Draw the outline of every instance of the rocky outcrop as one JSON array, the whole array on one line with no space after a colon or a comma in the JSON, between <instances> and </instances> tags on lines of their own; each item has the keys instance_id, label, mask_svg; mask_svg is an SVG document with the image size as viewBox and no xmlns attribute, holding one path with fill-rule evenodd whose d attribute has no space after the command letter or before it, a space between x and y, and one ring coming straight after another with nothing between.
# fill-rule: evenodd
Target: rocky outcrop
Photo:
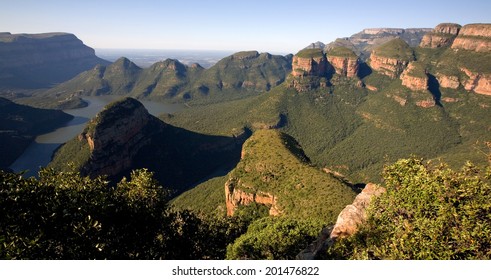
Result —
<instances>
[{"instance_id":1,"label":"rocky outcrop","mask_svg":"<svg viewBox=\"0 0 491 280\"><path fill-rule=\"evenodd\" d=\"M369 183L365 187L361 193L356 196L352 204L345 207L338 216L338 218L334 227L330 234L330 238L333 239L341 238L350 236L356 232L361 224L366 220L367 216L366 212L372 198L381 194L385 192L385 188L375 184Z\"/></svg>"},{"instance_id":2,"label":"rocky outcrop","mask_svg":"<svg viewBox=\"0 0 491 280\"><path fill-rule=\"evenodd\" d=\"M347 48L343 47L335 47L328 52L327 58L329 63L334 67L336 74L350 78L357 77L358 72L359 68L359 60L355 53L351 50Z\"/></svg>"},{"instance_id":3,"label":"rocky outcrop","mask_svg":"<svg viewBox=\"0 0 491 280\"><path fill-rule=\"evenodd\" d=\"M321 49L309 49L307 50L303 50L298 53L293 57L292 64L292 73L291 73L293 77L300 77L313 76L322 77L327 75L328 65L326 56Z\"/></svg>"},{"instance_id":4,"label":"rocky outcrop","mask_svg":"<svg viewBox=\"0 0 491 280\"><path fill-rule=\"evenodd\" d=\"M437 73L436 76L436 78L440 86L440 87L444 88L457 89L460 85L459 77L452 75L446 75L441 73Z\"/></svg>"},{"instance_id":5,"label":"rocky outcrop","mask_svg":"<svg viewBox=\"0 0 491 280\"><path fill-rule=\"evenodd\" d=\"M414 91L428 90L428 81L429 79L427 75L423 65L418 62L414 61L409 63L407 67L403 72L400 77L403 85Z\"/></svg>"},{"instance_id":6,"label":"rocky outcrop","mask_svg":"<svg viewBox=\"0 0 491 280\"><path fill-rule=\"evenodd\" d=\"M302 260L311 260L316 259L318 255L325 251L328 247L333 245L338 238L343 238L348 237L356 233L360 225L366 221L367 217L366 212L372 198L380 195L385 192L385 188L382 187L375 184L369 183L365 187L360 194L356 196L352 204L346 206L339 215L335 225L330 227L323 228L317 239L297 255L295 259Z\"/></svg>"},{"instance_id":7,"label":"rocky outcrop","mask_svg":"<svg viewBox=\"0 0 491 280\"><path fill-rule=\"evenodd\" d=\"M3 85L12 85L29 87L34 86L46 86L67 80L84 71L91 69L97 64L108 64L108 62L97 57L94 50L86 45L73 34L63 33L21 34L0 33L0 80Z\"/></svg>"},{"instance_id":8,"label":"rocky outcrop","mask_svg":"<svg viewBox=\"0 0 491 280\"><path fill-rule=\"evenodd\" d=\"M457 49L468 50L478 52L491 52L491 24L469 24L462 27L457 37L454 41L451 47L453 49Z\"/></svg>"},{"instance_id":9,"label":"rocky outcrop","mask_svg":"<svg viewBox=\"0 0 491 280\"><path fill-rule=\"evenodd\" d=\"M420 47L427 48L434 48L447 47L451 46L454 40L457 36L459 32L461 27L459 24L449 23L443 23L436 26L433 31L428 33L424 35L420 44Z\"/></svg>"},{"instance_id":10,"label":"rocky outcrop","mask_svg":"<svg viewBox=\"0 0 491 280\"><path fill-rule=\"evenodd\" d=\"M384 44L373 50L370 56L369 64L372 69L384 75L394 78L398 77L402 73L409 63L409 62L414 60L412 50L409 45L400 39L394 39Z\"/></svg>"},{"instance_id":11,"label":"rocky outcrop","mask_svg":"<svg viewBox=\"0 0 491 280\"><path fill-rule=\"evenodd\" d=\"M236 187L239 186L244 187L239 178L231 178L225 183L225 187L226 207L228 216L233 216L236 209L240 206L246 206L252 203L256 203L265 206L269 208L269 215L276 216L282 212L278 208L277 203L277 199L275 196L265 192L260 191L254 192L250 188L251 192L247 192Z\"/></svg>"},{"instance_id":12,"label":"rocky outcrop","mask_svg":"<svg viewBox=\"0 0 491 280\"><path fill-rule=\"evenodd\" d=\"M304 49L297 53L292 60L292 70L290 78L287 82L287 86L294 88L299 92L305 92L320 87L327 87L327 77L332 68L328 61L324 52L320 49Z\"/></svg>"},{"instance_id":13,"label":"rocky outcrop","mask_svg":"<svg viewBox=\"0 0 491 280\"><path fill-rule=\"evenodd\" d=\"M142 104L136 100L131 98L127 98L123 100L115 103L110 107L101 112L93 119L79 136L79 141L87 141L91 153L89 162L83 168L83 172L92 176L105 175L114 176L126 170L132 166L132 160L142 147L146 145L150 139L149 135L142 133L146 127L155 122L155 118L151 116ZM161 125L156 125L155 128L161 127Z\"/></svg>"},{"instance_id":14,"label":"rocky outcrop","mask_svg":"<svg viewBox=\"0 0 491 280\"><path fill-rule=\"evenodd\" d=\"M473 72L470 70L465 68L461 68L461 71L464 72L467 77L468 77L463 83L464 88L469 91L473 91L476 93L486 95L491 95L491 74L477 73Z\"/></svg>"},{"instance_id":15,"label":"rocky outcrop","mask_svg":"<svg viewBox=\"0 0 491 280\"><path fill-rule=\"evenodd\" d=\"M401 60L394 58L390 58L378 55L373 51L370 58L370 66L372 69L377 71L384 75L394 78L398 77L402 73L410 61L405 60Z\"/></svg>"}]
</instances>

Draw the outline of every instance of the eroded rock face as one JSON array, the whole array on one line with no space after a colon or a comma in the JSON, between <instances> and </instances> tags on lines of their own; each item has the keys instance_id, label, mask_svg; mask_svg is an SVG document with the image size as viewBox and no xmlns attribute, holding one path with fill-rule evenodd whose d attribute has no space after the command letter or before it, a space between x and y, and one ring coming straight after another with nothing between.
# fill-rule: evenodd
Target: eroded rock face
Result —
<instances>
[{"instance_id":1,"label":"eroded rock face","mask_svg":"<svg viewBox=\"0 0 491 280\"><path fill-rule=\"evenodd\" d=\"M126 98L98 114L89 124L79 137L80 141L87 141L91 154L89 162L84 167L83 172L92 176L103 175L113 176L127 169L131 166L133 157L137 154L141 147L147 144L149 140L142 131L155 121L142 104L134 99L130 98Z\"/></svg>"},{"instance_id":2,"label":"eroded rock face","mask_svg":"<svg viewBox=\"0 0 491 280\"><path fill-rule=\"evenodd\" d=\"M311 57L305 58L294 56L292 63L292 76L296 77L317 76L321 77L326 75L328 67L327 60L325 56L317 57Z\"/></svg>"},{"instance_id":3,"label":"eroded rock face","mask_svg":"<svg viewBox=\"0 0 491 280\"><path fill-rule=\"evenodd\" d=\"M328 62L326 56L321 49L303 49L292 58L292 71L289 77L287 84L288 87L294 88L299 92L305 92L317 88L327 87L327 75L332 70L332 66Z\"/></svg>"},{"instance_id":4,"label":"eroded rock face","mask_svg":"<svg viewBox=\"0 0 491 280\"><path fill-rule=\"evenodd\" d=\"M375 184L369 183L365 187L361 193L356 196L352 204L349 205L344 208L339 215L335 225L333 229L330 234L330 238L334 240L338 238L342 238L350 236L356 232L361 224L366 221L367 216L366 212L371 200L374 196L378 196L385 192L385 188L382 187Z\"/></svg>"},{"instance_id":5,"label":"eroded rock face","mask_svg":"<svg viewBox=\"0 0 491 280\"><path fill-rule=\"evenodd\" d=\"M348 57L332 56L332 55L327 58L329 62L334 68L337 74L348 77L348 78L355 77L357 76L359 68L359 62L358 58L352 57Z\"/></svg>"},{"instance_id":6,"label":"eroded rock face","mask_svg":"<svg viewBox=\"0 0 491 280\"><path fill-rule=\"evenodd\" d=\"M465 89L469 91L473 91L476 93L486 95L491 95L491 74L477 73L473 72L470 70L465 68L461 68L461 72L462 71L467 75L468 79L463 82L463 85Z\"/></svg>"},{"instance_id":7,"label":"eroded rock face","mask_svg":"<svg viewBox=\"0 0 491 280\"><path fill-rule=\"evenodd\" d=\"M277 207L277 198L273 195L260 191L255 192L250 188L251 192L247 192L241 189L247 189L241 182L240 179L234 178L230 178L225 184L226 207L228 216L232 216L237 208L242 205L245 206L250 204L255 203L267 206L269 209L269 214L272 216L278 216L281 212ZM237 187L240 186L241 190Z\"/></svg>"},{"instance_id":8,"label":"eroded rock face","mask_svg":"<svg viewBox=\"0 0 491 280\"><path fill-rule=\"evenodd\" d=\"M435 48L446 47L451 46L454 40L459 32L461 27L459 24L449 23L443 23L438 25L434 28L432 32L427 33L423 38L420 44L420 47L429 48Z\"/></svg>"},{"instance_id":9,"label":"eroded rock face","mask_svg":"<svg viewBox=\"0 0 491 280\"><path fill-rule=\"evenodd\" d=\"M474 51L479 52L491 52L491 24L469 24L462 27L458 35L455 39L451 47L453 49L458 49Z\"/></svg>"},{"instance_id":10,"label":"eroded rock face","mask_svg":"<svg viewBox=\"0 0 491 280\"><path fill-rule=\"evenodd\" d=\"M379 56L374 50L370 57L370 67L375 70L384 75L394 78L398 77L402 73L409 63L409 60L403 60L381 56Z\"/></svg>"},{"instance_id":11,"label":"eroded rock face","mask_svg":"<svg viewBox=\"0 0 491 280\"><path fill-rule=\"evenodd\" d=\"M436 79L437 79L440 86L441 87L445 88L456 89L459 87L460 83L459 79L457 76L441 74L442 73L437 73L436 75Z\"/></svg>"},{"instance_id":12,"label":"eroded rock face","mask_svg":"<svg viewBox=\"0 0 491 280\"><path fill-rule=\"evenodd\" d=\"M403 85L414 91L428 90L428 77L425 72L424 68L416 62L410 62L407 67L403 72L400 77Z\"/></svg>"}]
</instances>

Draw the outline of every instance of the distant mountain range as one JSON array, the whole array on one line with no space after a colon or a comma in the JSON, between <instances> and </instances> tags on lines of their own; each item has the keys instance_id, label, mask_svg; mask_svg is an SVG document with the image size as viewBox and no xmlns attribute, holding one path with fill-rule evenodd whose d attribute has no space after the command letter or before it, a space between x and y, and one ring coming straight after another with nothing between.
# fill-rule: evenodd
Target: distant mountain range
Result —
<instances>
[{"instance_id":1,"label":"distant mountain range","mask_svg":"<svg viewBox=\"0 0 491 280\"><path fill-rule=\"evenodd\" d=\"M398 28L368 28L370 29L365 29L360 32L344 38L339 38L334 41L327 44L320 42L313 43L305 48L320 48L327 52L331 49L337 46L341 46L346 47L352 50L364 61L368 58L372 49L385 43L393 39L398 38L403 40L412 47L415 47L419 45L424 35L432 30L432 28L410 28L406 29Z\"/></svg>"},{"instance_id":2,"label":"distant mountain range","mask_svg":"<svg viewBox=\"0 0 491 280\"><path fill-rule=\"evenodd\" d=\"M109 62L99 58L95 54L95 50L87 46L73 34L65 33L19 34L13 34L6 32L0 33L0 89L11 88L31 88L50 87L55 84L63 82L75 76L81 72L90 69L98 64L105 65L109 64Z\"/></svg>"}]
</instances>

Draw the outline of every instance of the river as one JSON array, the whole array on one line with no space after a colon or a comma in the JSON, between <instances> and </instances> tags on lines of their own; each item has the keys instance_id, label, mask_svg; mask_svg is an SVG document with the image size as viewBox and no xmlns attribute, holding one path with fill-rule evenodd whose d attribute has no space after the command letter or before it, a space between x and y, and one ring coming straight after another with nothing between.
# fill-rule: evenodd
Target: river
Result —
<instances>
[{"instance_id":1,"label":"river","mask_svg":"<svg viewBox=\"0 0 491 280\"><path fill-rule=\"evenodd\" d=\"M14 172L28 171L23 175L26 177L36 176L40 167L46 167L51 160L53 152L62 144L70 140L83 131L87 122L103 109L105 105L120 98L113 96L100 96L96 97L86 97L82 98L89 104L84 108L65 110L63 111L74 116L74 118L63 126L50 133L37 136L24 152L10 167ZM179 104L167 104L149 101L140 101L152 115L157 116L164 113L172 113L181 109L183 105Z\"/></svg>"}]
</instances>

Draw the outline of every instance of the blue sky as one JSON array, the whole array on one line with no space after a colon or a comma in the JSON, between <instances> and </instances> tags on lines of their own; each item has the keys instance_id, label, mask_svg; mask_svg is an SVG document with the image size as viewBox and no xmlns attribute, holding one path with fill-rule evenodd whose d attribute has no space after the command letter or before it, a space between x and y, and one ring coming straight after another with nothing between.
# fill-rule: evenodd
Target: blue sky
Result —
<instances>
[{"instance_id":1,"label":"blue sky","mask_svg":"<svg viewBox=\"0 0 491 280\"><path fill-rule=\"evenodd\" d=\"M491 0L432 1L411 0L369 1L347 0L326 1L292 1L288 0L278 1L257 0L247 1L202 0L198 1L187 0L167 1L141 0L137 1L85 0L78 1L62 0L0 0L0 31L15 33L35 33L61 31L75 34L86 44L94 48L186 49L231 50L250 50L267 51L273 53L294 53L314 41L330 42L339 37L347 37L365 28L384 27L433 27L442 22L454 22L464 25L470 23L491 23Z\"/></svg>"}]
</instances>

